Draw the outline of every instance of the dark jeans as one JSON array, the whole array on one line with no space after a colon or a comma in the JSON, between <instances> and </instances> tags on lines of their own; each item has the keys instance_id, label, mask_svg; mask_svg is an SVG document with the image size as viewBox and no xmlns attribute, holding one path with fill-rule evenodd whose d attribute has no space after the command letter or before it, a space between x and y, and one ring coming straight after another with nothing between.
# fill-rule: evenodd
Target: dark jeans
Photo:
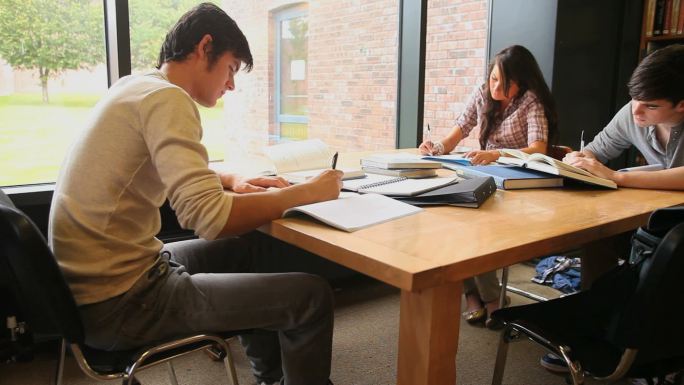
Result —
<instances>
[{"instance_id":1,"label":"dark jeans","mask_svg":"<svg viewBox=\"0 0 684 385\"><path fill-rule=\"evenodd\" d=\"M171 338L186 336L194 333L254 329L252 333L239 336L251 363L257 380L269 383L279 380L282 376L287 384L316 385L326 384L330 373L333 323L333 293L325 279L305 273L251 273L254 253L269 250L263 245L255 246L243 238L229 238L215 241L194 240L171 243L165 246L157 263L137 281L133 287L123 295L98 303L81 307L81 313L85 327L87 344L97 348L115 350L133 348Z\"/></svg>"}]
</instances>

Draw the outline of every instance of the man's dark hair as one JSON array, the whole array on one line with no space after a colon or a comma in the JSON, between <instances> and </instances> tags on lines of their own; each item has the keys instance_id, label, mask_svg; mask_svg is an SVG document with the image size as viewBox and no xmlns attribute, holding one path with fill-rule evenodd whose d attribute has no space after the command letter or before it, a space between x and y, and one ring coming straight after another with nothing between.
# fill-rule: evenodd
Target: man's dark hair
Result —
<instances>
[{"instance_id":1,"label":"man's dark hair","mask_svg":"<svg viewBox=\"0 0 684 385\"><path fill-rule=\"evenodd\" d=\"M231 52L238 59L244 63L246 72L253 68L253 58L246 38L233 19L226 14L220 7L211 3L202 3L185 13L167 34L160 51L157 68L161 67L163 63L173 61L183 61L195 48L204 36L208 34L212 37L211 49L208 53L210 69L225 52Z\"/></svg>"},{"instance_id":2,"label":"man's dark hair","mask_svg":"<svg viewBox=\"0 0 684 385\"><path fill-rule=\"evenodd\" d=\"M661 99L665 99L671 102L675 105L684 99L684 45L676 44L656 50L643 59L634 71L628 84L629 94L633 100L645 101Z\"/></svg>"}]
</instances>

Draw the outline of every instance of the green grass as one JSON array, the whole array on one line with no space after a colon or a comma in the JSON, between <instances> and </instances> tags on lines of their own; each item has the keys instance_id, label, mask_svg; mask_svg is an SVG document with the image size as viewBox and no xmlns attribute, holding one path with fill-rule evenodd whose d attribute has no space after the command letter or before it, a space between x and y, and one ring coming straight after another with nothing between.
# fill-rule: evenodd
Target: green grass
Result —
<instances>
[{"instance_id":1,"label":"green grass","mask_svg":"<svg viewBox=\"0 0 684 385\"><path fill-rule=\"evenodd\" d=\"M50 104L43 104L40 94L14 94L9 96L0 96L0 186L17 185L52 182L56 180L61 162L79 131L83 128L92 108L99 99L99 95L58 94L50 96ZM204 129L204 142L211 160L223 159L225 139L223 135L224 127L222 110L223 104L221 99L214 109L200 108Z\"/></svg>"}]
</instances>

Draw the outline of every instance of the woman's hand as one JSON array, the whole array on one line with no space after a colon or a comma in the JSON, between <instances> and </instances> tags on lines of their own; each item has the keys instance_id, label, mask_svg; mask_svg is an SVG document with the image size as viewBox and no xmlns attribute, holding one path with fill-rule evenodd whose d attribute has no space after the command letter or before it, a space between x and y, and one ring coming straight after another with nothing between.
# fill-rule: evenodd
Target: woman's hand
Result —
<instances>
[{"instance_id":1,"label":"woman's hand","mask_svg":"<svg viewBox=\"0 0 684 385\"><path fill-rule=\"evenodd\" d=\"M483 165L488 164L497 160L500 156L499 151L495 150L486 150L488 151L480 150L474 150L476 151L471 151L465 154L465 157L470 159L471 163L475 165Z\"/></svg>"},{"instance_id":2,"label":"woman's hand","mask_svg":"<svg viewBox=\"0 0 684 385\"><path fill-rule=\"evenodd\" d=\"M442 143L438 141L439 142L434 142L427 140L422 143L419 147L420 153L424 155L440 155L444 153L444 147Z\"/></svg>"}]
</instances>

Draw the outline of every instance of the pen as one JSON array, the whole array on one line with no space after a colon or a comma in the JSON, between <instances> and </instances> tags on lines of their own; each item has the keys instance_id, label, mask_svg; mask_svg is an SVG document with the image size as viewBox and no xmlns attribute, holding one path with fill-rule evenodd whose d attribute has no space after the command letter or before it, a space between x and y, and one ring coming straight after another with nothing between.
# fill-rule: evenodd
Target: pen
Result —
<instances>
[{"instance_id":1,"label":"pen","mask_svg":"<svg viewBox=\"0 0 684 385\"><path fill-rule=\"evenodd\" d=\"M580 152L582 152L584 148L584 140L583 138L584 130L581 131L580 148Z\"/></svg>"},{"instance_id":2,"label":"pen","mask_svg":"<svg viewBox=\"0 0 684 385\"><path fill-rule=\"evenodd\" d=\"M427 127L427 133L426 138L427 136L427 141L434 145L434 143L432 143L431 132L430 124L428 124ZM430 155L434 155L434 150L432 150L431 152L430 150Z\"/></svg>"},{"instance_id":3,"label":"pen","mask_svg":"<svg viewBox=\"0 0 684 385\"><path fill-rule=\"evenodd\" d=\"M334 171L336 168L336 167L338 156L338 152L335 152L335 153L332 158L332 163L331 167Z\"/></svg>"}]
</instances>

